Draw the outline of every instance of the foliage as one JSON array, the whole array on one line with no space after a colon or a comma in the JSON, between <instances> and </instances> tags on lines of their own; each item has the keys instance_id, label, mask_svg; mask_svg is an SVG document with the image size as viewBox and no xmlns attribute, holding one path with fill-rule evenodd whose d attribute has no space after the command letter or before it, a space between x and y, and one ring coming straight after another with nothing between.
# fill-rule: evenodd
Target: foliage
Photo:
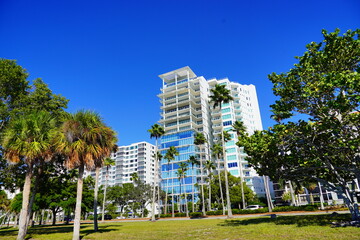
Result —
<instances>
[{"instance_id":1,"label":"foliage","mask_svg":"<svg viewBox=\"0 0 360 240\"><path fill-rule=\"evenodd\" d=\"M203 217L202 213L200 212L192 212L188 215L190 215L190 218L199 218Z\"/></svg>"},{"instance_id":2,"label":"foliage","mask_svg":"<svg viewBox=\"0 0 360 240\"><path fill-rule=\"evenodd\" d=\"M240 188L241 181L239 177L236 177L228 173L229 190L230 194L230 200L232 205L234 206L238 206L242 204L241 193L241 186ZM211 182L212 194L212 202L215 202L220 203L220 187L219 183L217 175L212 178ZM244 191L244 195L247 203L255 199L255 195L251 189L244 183L243 184ZM221 179L223 191L225 191L225 179L223 171L220 176L221 176ZM205 193L205 197L208 197L208 194L206 190ZM205 187L207 191L208 186L205 186Z\"/></svg>"},{"instance_id":3,"label":"foliage","mask_svg":"<svg viewBox=\"0 0 360 240\"><path fill-rule=\"evenodd\" d=\"M274 118L278 123L269 130L258 132L249 137L242 137L239 142L249 156L248 160L261 175L269 175L272 180L283 179L299 182L313 181L320 182L328 189L340 193L352 213L353 219L360 219L358 208L353 196L355 192L349 189L348 182L352 182L356 179L360 180L360 141L359 128L360 116L359 112L360 100L360 43L359 36L360 30L353 31L349 30L341 37L338 28L334 33L323 32L324 40L319 43L313 42L307 45L307 50L302 57L297 57L299 62L289 72L279 74L273 73L268 77L274 85L273 92L279 98L272 106ZM293 123L289 118L298 114L303 119Z\"/></svg>"},{"instance_id":4,"label":"foliage","mask_svg":"<svg viewBox=\"0 0 360 240\"><path fill-rule=\"evenodd\" d=\"M318 210L318 206L316 205L304 205L302 206L283 206L275 207L273 210L273 212L281 212L298 211L316 211Z\"/></svg>"}]
</instances>

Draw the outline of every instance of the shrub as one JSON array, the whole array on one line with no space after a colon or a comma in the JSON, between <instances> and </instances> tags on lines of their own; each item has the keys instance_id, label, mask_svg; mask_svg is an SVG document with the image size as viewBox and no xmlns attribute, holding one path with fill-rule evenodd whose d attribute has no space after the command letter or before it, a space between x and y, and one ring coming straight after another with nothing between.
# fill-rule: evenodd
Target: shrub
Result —
<instances>
[{"instance_id":1,"label":"shrub","mask_svg":"<svg viewBox=\"0 0 360 240\"><path fill-rule=\"evenodd\" d=\"M314 211L318 210L318 207L315 205L305 205L303 206L288 206L276 207L272 210L275 212L280 212L297 211Z\"/></svg>"},{"instance_id":2,"label":"shrub","mask_svg":"<svg viewBox=\"0 0 360 240\"><path fill-rule=\"evenodd\" d=\"M162 214L161 213L160 218L168 218L173 216L170 214Z\"/></svg>"},{"instance_id":3,"label":"shrub","mask_svg":"<svg viewBox=\"0 0 360 240\"><path fill-rule=\"evenodd\" d=\"M175 217L186 217L186 213L175 213Z\"/></svg>"},{"instance_id":4,"label":"shrub","mask_svg":"<svg viewBox=\"0 0 360 240\"><path fill-rule=\"evenodd\" d=\"M190 215L191 218L199 218L203 217L202 213L200 212L191 212Z\"/></svg>"}]
</instances>

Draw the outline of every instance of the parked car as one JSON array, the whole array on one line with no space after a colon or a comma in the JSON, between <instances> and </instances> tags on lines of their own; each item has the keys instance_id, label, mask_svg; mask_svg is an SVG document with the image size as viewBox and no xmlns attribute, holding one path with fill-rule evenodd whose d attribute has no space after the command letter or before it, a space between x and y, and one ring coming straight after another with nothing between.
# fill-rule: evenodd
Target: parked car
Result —
<instances>
[{"instance_id":1,"label":"parked car","mask_svg":"<svg viewBox=\"0 0 360 240\"><path fill-rule=\"evenodd\" d=\"M254 210L258 209L263 208L262 206L258 205L250 205L246 207L246 210Z\"/></svg>"}]
</instances>

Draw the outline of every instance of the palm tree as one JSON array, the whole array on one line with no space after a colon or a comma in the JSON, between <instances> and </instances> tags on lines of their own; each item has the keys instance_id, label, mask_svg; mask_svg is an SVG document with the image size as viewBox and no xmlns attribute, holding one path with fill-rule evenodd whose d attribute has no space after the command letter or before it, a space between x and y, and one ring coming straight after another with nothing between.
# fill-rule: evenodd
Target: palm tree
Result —
<instances>
[{"instance_id":1,"label":"palm tree","mask_svg":"<svg viewBox=\"0 0 360 240\"><path fill-rule=\"evenodd\" d=\"M238 137L246 132L246 127L242 121L235 121L233 125L232 125L234 129L237 134ZM241 160L239 161L240 173L240 177L241 185L240 183L241 188L242 200L243 205L243 209L245 209L246 205L244 193L243 184L243 172Z\"/></svg>"},{"instance_id":2,"label":"palm tree","mask_svg":"<svg viewBox=\"0 0 360 240\"><path fill-rule=\"evenodd\" d=\"M53 140L57 132L56 125L56 120L47 112L39 111L41 112L33 112L26 115L21 115L18 117L13 119L3 133L3 139L1 145L4 150L4 158L13 163L18 163L23 161L26 166L26 171L25 180L23 188L23 193L22 206L20 214L19 229L17 240L23 240L26 236L28 225L27 217L29 213L29 202L31 186L31 180L33 176L33 170L35 165L45 161L50 161L54 153L54 148L56 146Z\"/></svg>"},{"instance_id":3,"label":"palm tree","mask_svg":"<svg viewBox=\"0 0 360 240\"><path fill-rule=\"evenodd\" d=\"M199 153L200 159L200 176L201 186L202 204L202 212L204 216L206 215L205 208L204 192L203 183L203 168L202 161L203 163L202 156L202 149L203 148L199 147L200 149L200 155ZM207 142L207 141L203 133L195 133L194 136L194 144L198 146L202 146Z\"/></svg>"},{"instance_id":4,"label":"palm tree","mask_svg":"<svg viewBox=\"0 0 360 240\"><path fill-rule=\"evenodd\" d=\"M168 167L170 164L170 162L175 160L175 156L178 156L179 154L179 153L174 146L171 146L167 151L164 157L167 161L168 180L169 182L169 171ZM167 210L168 196L168 191L166 191L165 202L165 214L167 214ZM172 201L172 217L174 217L174 201ZM172 182L172 195L173 193L173 180ZM168 184L167 185L168 187Z\"/></svg>"},{"instance_id":5,"label":"palm tree","mask_svg":"<svg viewBox=\"0 0 360 240\"><path fill-rule=\"evenodd\" d=\"M204 169L207 170L209 179L209 200L208 198L209 202L207 203L209 203L208 210L211 211L211 184L212 170L216 169L214 162L210 160L207 160L204 165Z\"/></svg>"},{"instance_id":6,"label":"palm tree","mask_svg":"<svg viewBox=\"0 0 360 240\"><path fill-rule=\"evenodd\" d=\"M69 114L66 119L61 128L61 133L58 138L59 145L61 146L57 149L66 155L65 163L66 167L70 169L78 168L77 197L76 201L74 225L73 240L79 240L80 236L80 223L82 198L83 180L83 175L85 166L89 170L93 169L94 167L101 166L104 158L110 156L110 154L116 141L115 132L104 124L99 115L95 112L82 110L77 112L74 114Z\"/></svg>"},{"instance_id":7,"label":"palm tree","mask_svg":"<svg viewBox=\"0 0 360 240\"><path fill-rule=\"evenodd\" d=\"M197 157L192 155L192 156L189 157L188 162L191 165L193 177L195 174L195 180L196 178L196 172L194 175L194 165L199 165L199 160L196 158ZM195 193L194 188L195 190L195 186L193 183L192 190L192 212L195 212L194 201L195 203L194 195ZM194 184L194 181L193 182Z\"/></svg>"},{"instance_id":8,"label":"palm tree","mask_svg":"<svg viewBox=\"0 0 360 240\"><path fill-rule=\"evenodd\" d=\"M109 157L104 159L104 165L106 168L106 178L104 192L102 208L102 222L104 222L105 210L106 195L107 189L108 179L109 171L109 167L115 165L115 160Z\"/></svg>"},{"instance_id":9,"label":"palm tree","mask_svg":"<svg viewBox=\"0 0 360 240\"><path fill-rule=\"evenodd\" d=\"M222 107L222 103L228 103L233 100L233 98L230 94L230 90L225 87L227 86L217 84L211 91L212 95L210 95L211 102L213 102L213 106L214 110L218 105L219 107L219 111L221 112ZM223 151L224 160L225 180L226 197L227 201L228 214L228 218L232 218L233 217L232 213L231 206L229 191L227 171L227 161L225 152L224 139L224 134L222 134L222 144L224 146ZM223 133L224 132L223 128L223 124L222 117L221 118L221 132Z\"/></svg>"},{"instance_id":10,"label":"palm tree","mask_svg":"<svg viewBox=\"0 0 360 240\"><path fill-rule=\"evenodd\" d=\"M219 144L214 144L212 148L211 147L212 153L216 158L218 173L219 188L220 192L221 202L223 211L223 215L225 215L225 209L223 193L222 186L221 176L220 172L221 174L220 166L221 168L220 161L222 155L223 157L223 147Z\"/></svg>"},{"instance_id":11,"label":"palm tree","mask_svg":"<svg viewBox=\"0 0 360 240\"><path fill-rule=\"evenodd\" d=\"M186 162L181 162L180 164L179 162L179 167L176 173L178 177L180 184L180 192L179 196L181 196L181 180L184 180L186 176L186 172L188 169L188 163ZM188 209L187 198L186 188L184 192L186 211L186 216L189 217ZM181 209L181 200L180 199L179 203ZM185 184L184 182L183 184ZM181 197L179 198L181 199Z\"/></svg>"},{"instance_id":12,"label":"palm tree","mask_svg":"<svg viewBox=\"0 0 360 240\"><path fill-rule=\"evenodd\" d=\"M165 134L164 128L157 124L154 124L148 131L150 134L150 138L155 138L156 140L156 153L159 151L158 150L158 138ZM155 205L156 191L156 187L158 172L158 158L157 154L156 155L155 162L155 169L154 184L153 189L152 208L152 221L155 221Z\"/></svg>"}]
</instances>

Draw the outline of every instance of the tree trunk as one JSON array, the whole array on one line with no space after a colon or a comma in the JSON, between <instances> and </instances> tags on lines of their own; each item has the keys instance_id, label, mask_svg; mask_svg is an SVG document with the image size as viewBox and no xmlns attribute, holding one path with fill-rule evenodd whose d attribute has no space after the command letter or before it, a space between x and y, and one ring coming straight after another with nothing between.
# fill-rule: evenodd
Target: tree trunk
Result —
<instances>
[{"instance_id":1,"label":"tree trunk","mask_svg":"<svg viewBox=\"0 0 360 240\"><path fill-rule=\"evenodd\" d=\"M103 200L102 209L102 222L104 222L105 209L106 195L107 188L108 178L108 172L109 172L108 170L109 166L107 166L106 169L106 178L104 192Z\"/></svg>"},{"instance_id":2,"label":"tree trunk","mask_svg":"<svg viewBox=\"0 0 360 240\"><path fill-rule=\"evenodd\" d=\"M269 212L272 212L273 207L271 199L271 197L269 189L268 180L266 176L263 176L263 178L265 190L266 197L268 205Z\"/></svg>"},{"instance_id":3,"label":"tree trunk","mask_svg":"<svg viewBox=\"0 0 360 240\"><path fill-rule=\"evenodd\" d=\"M206 215L205 208L204 192L203 183L203 171L202 160L203 162L202 155L202 148L200 148L200 168L201 182L201 186L202 202L202 212L204 217Z\"/></svg>"},{"instance_id":4,"label":"tree trunk","mask_svg":"<svg viewBox=\"0 0 360 240\"><path fill-rule=\"evenodd\" d=\"M319 192L320 198L321 210L324 210L324 200L323 196L320 182L318 182Z\"/></svg>"},{"instance_id":5,"label":"tree trunk","mask_svg":"<svg viewBox=\"0 0 360 240\"><path fill-rule=\"evenodd\" d=\"M175 199L174 192L174 180L172 177L172 216L174 219L175 215L174 204ZM172 162L172 170L174 169L173 164Z\"/></svg>"},{"instance_id":6,"label":"tree trunk","mask_svg":"<svg viewBox=\"0 0 360 240\"><path fill-rule=\"evenodd\" d=\"M18 233L17 240L24 240L27 232L27 222L28 218L27 217L29 206L29 200L31 185L31 180L33 173L33 169L31 163L28 167L26 175L23 189L23 193L22 208L20 214L19 229Z\"/></svg>"},{"instance_id":7,"label":"tree trunk","mask_svg":"<svg viewBox=\"0 0 360 240\"><path fill-rule=\"evenodd\" d=\"M16 213L15 216L14 224L13 227L16 228L18 227L18 223L17 225L18 219L18 215L20 214Z\"/></svg>"},{"instance_id":8,"label":"tree trunk","mask_svg":"<svg viewBox=\"0 0 360 240\"><path fill-rule=\"evenodd\" d=\"M228 173L227 167L228 169L227 162L225 146L224 137L223 122L221 117L221 127L222 135L221 133L222 139L223 150L224 162L224 166L225 186L226 196L227 204L228 218L232 218L233 216L231 206L229 190L228 177L227 173ZM220 112L221 110L221 105L220 107Z\"/></svg>"},{"instance_id":9,"label":"tree trunk","mask_svg":"<svg viewBox=\"0 0 360 240\"><path fill-rule=\"evenodd\" d=\"M294 206L296 206L295 197L291 181L288 181L290 189L291 199L293 207Z\"/></svg>"},{"instance_id":10,"label":"tree trunk","mask_svg":"<svg viewBox=\"0 0 360 240\"><path fill-rule=\"evenodd\" d=\"M161 203L160 198L160 183L159 181L159 185L157 189L157 193L158 197L157 195L159 209L158 214L158 218L160 218L161 212L161 208L160 201Z\"/></svg>"},{"instance_id":11,"label":"tree trunk","mask_svg":"<svg viewBox=\"0 0 360 240\"><path fill-rule=\"evenodd\" d=\"M218 159L218 170L219 186L220 194L221 198L221 202L223 211L223 215L225 215L225 210L224 201L223 194L222 185L221 176L220 163L220 159Z\"/></svg>"},{"instance_id":12,"label":"tree trunk","mask_svg":"<svg viewBox=\"0 0 360 240\"><path fill-rule=\"evenodd\" d=\"M83 180L84 166L82 163L79 167L79 173L77 185L77 196L76 201L75 214L73 232L73 240L79 240L80 238L80 229L81 211L82 196L83 184Z\"/></svg>"},{"instance_id":13,"label":"tree trunk","mask_svg":"<svg viewBox=\"0 0 360 240\"><path fill-rule=\"evenodd\" d=\"M30 199L28 211L27 216L27 224L32 226L34 225L33 221L35 220L31 217L33 216L32 207L35 200L36 195L40 181L41 176L43 172L43 169L42 162L38 168L38 173L35 178L35 181L33 189L31 194L32 194Z\"/></svg>"},{"instance_id":14,"label":"tree trunk","mask_svg":"<svg viewBox=\"0 0 360 240\"><path fill-rule=\"evenodd\" d=\"M193 173L192 178L192 184L193 182L192 187L192 212L195 212L195 201L194 203L195 199L194 195L195 193L195 188L194 179L194 175L195 175L195 179L196 178L196 174L194 174L194 173L193 163L192 165L192 175Z\"/></svg>"},{"instance_id":15,"label":"tree trunk","mask_svg":"<svg viewBox=\"0 0 360 240\"><path fill-rule=\"evenodd\" d=\"M184 175L183 182L184 188L185 202L186 216L187 217L189 217L189 211L188 207L187 194L185 184L185 177Z\"/></svg>"},{"instance_id":16,"label":"tree trunk","mask_svg":"<svg viewBox=\"0 0 360 240\"><path fill-rule=\"evenodd\" d=\"M52 226L55 226L56 224L56 210L54 209L52 209L53 218L52 221Z\"/></svg>"},{"instance_id":17,"label":"tree trunk","mask_svg":"<svg viewBox=\"0 0 360 240\"><path fill-rule=\"evenodd\" d=\"M155 160L155 166L154 173L155 171L154 180L153 192L152 201L152 216L151 221L155 221L155 208L156 192L156 187L158 171L158 151L158 140L156 139Z\"/></svg>"},{"instance_id":18,"label":"tree trunk","mask_svg":"<svg viewBox=\"0 0 360 240\"><path fill-rule=\"evenodd\" d=\"M94 232L97 232L98 230L98 216L97 212L98 200L98 195L99 183L99 179L100 167L96 167L95 170L95 181L94 198L94 204L93 208L94 214Z\"/></svg>"},{"instance_id":19,"label":"tree trunk","mask_svg":"<svg viewBox=\"0 0 360 240\"><path fill-rule=\"evenodd\" d=\"M211 211L211 176L210 178L211 174L209 177L209 211Z\"/></svg>"},{"instance_id":20,"label":"tree trunk","mask_svg":"<svg viewBox=\"0 0 360 240\"><path fill-rule=\"evenodd\" d=\"M166 180L167 184L166 182L166 188L165 188L166 190L165 195L166 193L165 197L164 212L164 214L167 214L168 210L168 190L169 174L169 164L167 164L167 173L168 179Z\"/></svg>"}]
</instances>

